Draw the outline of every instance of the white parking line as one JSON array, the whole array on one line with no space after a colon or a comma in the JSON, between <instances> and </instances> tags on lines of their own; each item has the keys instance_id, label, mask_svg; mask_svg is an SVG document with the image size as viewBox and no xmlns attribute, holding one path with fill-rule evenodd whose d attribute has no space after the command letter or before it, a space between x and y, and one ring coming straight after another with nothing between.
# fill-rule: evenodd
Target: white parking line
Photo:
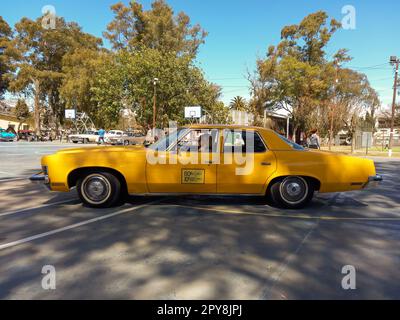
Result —
<instances>
[{"instance_id":1,"label":"white parking line","mask_svg":"<svg viewBox=\"0 0 400 320\"><path fill-rule=\"evenodd\" d=\"M162 200L156 200L151 202L131 208L124 209L116 212L95 218L60 228L47 232L35 235L15 241L7 243L0 245L0 250L23 244L29 242L42 238L50 236L59 233L72 229L76 228L103 220L119 215L146 207L161 201Z\"/></svg>"},{"instance_id":2,"label":"white parking line","mask_svg":"<svg viewBox=\"0 0 400 320\"><path fill-rule=\"evenodd\" d=\"M28 208L24 209L18 210L2 213L0 213L0 217L7 216L20 213L24 213L23 212L35 210L47 207L53 206L70 202L75 201L77 201L77 199L68 199L70 200L65 200L42 205L35 207Z\"/></svg>"},{"instance_id":3,"label":"white parking line","mask_svg":"<svg viewBox=\"0 0 400 320\"><path fill-rule=\"evenodd\" d=\"M20 177L18 178L0 178L0 182L10 182L24 180L28 180L28 177Z\"/></svg>"}]
</instances>

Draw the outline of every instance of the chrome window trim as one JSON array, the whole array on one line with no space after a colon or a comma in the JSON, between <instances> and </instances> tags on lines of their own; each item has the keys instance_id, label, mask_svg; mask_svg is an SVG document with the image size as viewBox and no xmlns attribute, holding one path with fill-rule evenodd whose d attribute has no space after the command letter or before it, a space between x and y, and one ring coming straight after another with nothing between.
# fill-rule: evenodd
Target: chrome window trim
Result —
<instances>
[{"instance_id":1,"label":"chrome window trim","mask_svg":"<svg viewBox=\"0 0 400 320\"><path fill-rule=\"evenodd\" d=\"M216 130L218 133L217 144L217 148L216 152L210 152L213 153L220 153L220 144L219 142L221 134L220 132L221 130L217 128L203 128L199 129L187 128L186 130L184 129L183 133L180 139L178 139L171 145L167 148L166 152L171 152L171 148L172 149L188 134L193 131L204 130L211 130L209 131Z\"/></svg>"}]
</instances>

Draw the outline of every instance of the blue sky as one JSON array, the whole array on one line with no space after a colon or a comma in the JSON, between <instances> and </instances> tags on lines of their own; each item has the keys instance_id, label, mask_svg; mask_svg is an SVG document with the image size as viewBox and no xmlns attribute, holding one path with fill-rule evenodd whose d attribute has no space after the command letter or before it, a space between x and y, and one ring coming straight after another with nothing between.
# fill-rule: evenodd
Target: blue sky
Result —
<instances>
[{"instance_id":1,"label":"blue sky","mask_svg":"<svg viewBox=\"0 0 400 320\"><path fill-rule=\"evenodd\" d=\"M198 58L198 63L203 69L208 79L222 86L223 90L223 101L227 103L232 97L239 95L249 98L248 82L245 78L248 70L253 71L257 57L264 57L268 45L279 43L280 31L284 25L299 23L304 16L318 10L325 10L330 16L342 21L342 6L351 5L356 9L356 30L341 30L335 35L327 52L332 55L338 48L347 48L354 59L348 65L367 74L373 87L377 90L384 106L391 104L394 69L387 63L390 55L400 55L400 43L398 39L398 16L400 12L400 2L384 0L377 1L367 0L362 1L336 0L281 0L166 0L176 12L184 10L191 18L193 23L200 23L209 33L205 43L201 48ZM8 23L12 25L24 16L35 18L41 15L41 8L46 5L53 5L58 15L77 22L88 32L100 37L113 17L109 6L119 1L111 0L1 0L0 14ZM149 9L151 0L143 0L144 7Z\"/></svg>"}]
</instances>

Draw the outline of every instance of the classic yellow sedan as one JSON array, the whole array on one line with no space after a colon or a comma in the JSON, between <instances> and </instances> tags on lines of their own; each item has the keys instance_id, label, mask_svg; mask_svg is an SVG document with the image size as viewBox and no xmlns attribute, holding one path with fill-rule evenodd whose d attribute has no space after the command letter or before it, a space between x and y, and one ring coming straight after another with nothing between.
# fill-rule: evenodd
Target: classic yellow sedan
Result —
<instances>
[{"instance_id":1,"label":"classic yellow sedan","mask_svg":"<svg viewBox=\"0 0 400 320\"><path fill-rule=\"evenodd\" d=\"M96 208L113 206L121 202L126 195L167 195L198 194L207 195L253 195L269 197L277 206L289 208L301 208L310 202L315 192L325 193L361 190L372 184L378 184L383 178L376 174L374 162L371 160L333 153L307 149L266 128L240 126L218 125L194 125L175 130L148 148L141 146L114 147L110 146L85 147L61 150L54 154L42 158L42 172L30 179L43 181L53 191L67 192L76 187L81 200L85 205Z\"/></svg>"}]
</instances>

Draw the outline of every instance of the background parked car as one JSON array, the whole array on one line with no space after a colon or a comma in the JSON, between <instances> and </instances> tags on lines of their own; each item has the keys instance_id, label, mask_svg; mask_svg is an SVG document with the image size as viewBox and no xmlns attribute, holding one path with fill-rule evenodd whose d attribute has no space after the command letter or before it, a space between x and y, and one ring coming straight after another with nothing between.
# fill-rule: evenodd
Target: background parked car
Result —
<instances>
[{"instance_id":1,"label":"background parked car","mask_svg":"<svg viewBox=\"0 0 400 320\"><path fill-rule=\"evenodd\" d=\"M125 132L121 137L113 137L109 138L110 142L109 143L113 145L137 145L144 144L144 142L146 138L146 136L140 133L129 132Z\"/></svg>"},{"instance_id":2,"label":"background parked car","mask_svg":"<svg viewBox=\"0 0 400 320\"><path fill-rule=\"evenodd\" d=\"M9 142L14 141L16 137L16 135L14 133L8 132L4 129L0 128L0 141Z\"/></svg>"},{"instance_id":3,"label":"background parked car","mask_svg":"<svg viewBox=\"0 0 400 320\"><path fill-rule=\"evenodd\" d=\"M86 131L85 133L81 134L73 134L68 136L69 141L73 142L74 143L97 143L99 136L98 131Z\"/></svg>"},{"instance_id":4,"label":"background parked car","mask_svg":"<svg viewBox=\"0 0 400 320\"><path fill-rule=\"evenodd\" d=\"M35 140L35 135L33 131L31 130L19 130L18 133L18 139L21 140L25 140L29 142Z\"/></svg>"},{"instance_id":5,"label":"background parked car","mask_svg":"<svg viewBox=\"0 0 400 320\"><path fill-rule=\"evenodd\" d=\"M109 139L116 138L121 138L123 136L124 132L120 130L111 130L106 133L104 138L105 142L106 143L111 144L111 140Z\"/></svg>"}]
</instances>

